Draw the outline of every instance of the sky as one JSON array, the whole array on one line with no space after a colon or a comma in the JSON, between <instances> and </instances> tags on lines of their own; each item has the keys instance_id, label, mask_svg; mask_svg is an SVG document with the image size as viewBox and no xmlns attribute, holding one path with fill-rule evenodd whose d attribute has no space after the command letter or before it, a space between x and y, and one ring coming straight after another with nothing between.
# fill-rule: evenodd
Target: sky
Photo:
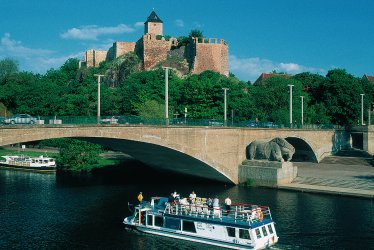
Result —
<instances>
[{"instance_id":1,"label":"sky","mask_svg":"<svg viewBox=\"0 0 374 250\"><path fill-rule=\"evenodd\" d=\"M366 74L374 76L374 1L370 0L247 0L191 0L187 1L143 0L131 1L127 0L107 1L87 0L1 0L0 15L0 59L11 58L18 62L21 71L29 71L42 74L52 68L58 69L69 58L83 59L83 52L89 49L107 49L116 41L136 42L143 34L145 21L153 9L163 21L164 35L177 36L186 36L194 29L202 30L204 37L223 38L229 44L229 70L243 81L255 81L261 73L274 71L295 74L303 72L310 72L325 75L332 68L342 68L359 78Z\"/></svg>"}]
</instances>

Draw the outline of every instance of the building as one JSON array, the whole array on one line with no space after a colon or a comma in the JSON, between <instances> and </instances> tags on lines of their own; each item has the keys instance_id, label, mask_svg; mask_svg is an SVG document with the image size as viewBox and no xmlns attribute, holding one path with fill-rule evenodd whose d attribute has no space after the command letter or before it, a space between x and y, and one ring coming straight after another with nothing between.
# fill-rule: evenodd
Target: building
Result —
<instances>
[{"instance_id":1,"label":"building","mask_svg":"<svg viewBox=\"0 0 374 250\"><path fill-rule=\"evenodd\" d=\"M262 73L253 84L254 85L261 85L264 80L268 78L276 76L280 77L289 78L291 77L291 75L282 73Z\"/></svg>"},{"instance_id":2,"label":"building","mask_svg":"<svg viewBox=\"0 0 374 250\"><path fill-rule=\"evenodd\" d=\"M144 35L136 42L122 42L116 41L108 51L96 50L93 49L86 51L83 61L87 67L97 67L101 62L106 60L111 61L130 52L135 52L141 60L143 70L151 70L164 63L171 58L176 58L181 61L185 62L188 72L198 74L207 70L211 70L227 76L229 75L228 62L228 45L223 39L213 38L190 38L186 46L178 46L178 40L174 37L165 37L163 34L163 22L158 16L153 10L144 24Z\"/></svg>"}]
</instances>

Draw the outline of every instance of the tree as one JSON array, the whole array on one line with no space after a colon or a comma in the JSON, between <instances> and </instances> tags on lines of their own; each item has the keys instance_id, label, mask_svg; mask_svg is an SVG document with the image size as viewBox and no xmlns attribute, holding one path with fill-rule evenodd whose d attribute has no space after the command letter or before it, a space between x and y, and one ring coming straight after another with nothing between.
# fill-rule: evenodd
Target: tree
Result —
<instances>
[{"instance_id":1,"label":"tree","mask_svg":"<svg viewBox=\"0 0 374 250\"><path fill-rule=\"evenodd\" d=\"M191 30L189 34L189 37L193 38L191 37L199 38L203 38L203 32L201 30L193 29L195 30Z\"/></svg>"},{"instance_id":2,"label":"tree","mask_svg":"<svg viewBox=\"0 0 374 250\"><path fill-rule=\"evenodd\" d=\"M327 79L323 87L323 101L327 109L327 113L331 118L332 123L342 125L355 124L360 117L361 107L361 99L360 94L365 92L364 91L360 83L359 79L349 74L343 69L335 69L329 71L326 77Z\"/></svg>"},{"instance_id":3,"label":"tree","mask_svg":"<svg viewBox=\"0 0 374 250\"><path fill-rule=\"evenodd\" d=\"M74 172L89 171L97 165L100 158L99 154L102 153L103 149L100 145L75 139L64 139L64 143L60 143L59 156L57 160L57 164L61 170Z\"/></svg>"},{"instance_id":4,"label":"tree","mask_svg":"<svg viewBox=\"0 0 374 250\"><path fill-rule=\"evenodd\" d=\"M272 76L272 77L265 79L262 84L257 86L253 86L252 90L251 97L254 101L255 105L255 109L254 118L258 118L263 121L273 121L277 123L284 124L289 124L289 106L290 108L289 99L289 85L294 85L293 90L293 120L299 123L301 119L301 103L300 96L304 96L305 94L302 90L302 84L298 81L291 78L287 78L280 76Z\"/></svg>"},{"instance_id":5,"label":"tree","mask_svg":"<svg viewBox=\"0 0 374 250\"><path fill-rule=\"evenodd\" d=\"M4 58L6 59L0 60L0 82L5 77L14 73L17 73L19 69L18 68L18 64L15 60L8 58Z\"/></svg>"}]
</instances>

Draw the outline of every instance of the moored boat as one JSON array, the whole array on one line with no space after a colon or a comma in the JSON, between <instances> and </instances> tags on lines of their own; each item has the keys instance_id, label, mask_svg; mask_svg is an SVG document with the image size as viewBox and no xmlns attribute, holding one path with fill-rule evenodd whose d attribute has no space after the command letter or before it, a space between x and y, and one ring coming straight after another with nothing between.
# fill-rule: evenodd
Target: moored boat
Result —
<instances>
[{"instance_id":1,"label":"moored boat","mask_svg":"<svg viewBox=\"0 0 374 250\"><path fill-rule=\"evenodd\" d=\"M5 156L1 156L4 160L0 160L0 164L4 166L8 166L18 168L26 169L43 170L55 170L56 166L55 159L50 157L46 157L42 155L38 157L32 157L21 155L7 155Z\"/></svg>"},{"instance_id":2,"label":"moored boat","mask_svg":"<svg viewBox=\"0 0 374 250\"><path fill-rule=\"evenodd\" d=\"M235 249L263 249L271 246L278 242L278 238L270 211L270 207L238 203L232 204L230 210L221 205L214 207L208 207L207 198L197 198L190 204L185 197L177 202L169 202L169 199L164 197L153 197L150 202L142 202L135 207L132 215L124 219L123 223L127 226L138 230L142 232L164 236L168 237Z\"/></svg>"}]
</instances>

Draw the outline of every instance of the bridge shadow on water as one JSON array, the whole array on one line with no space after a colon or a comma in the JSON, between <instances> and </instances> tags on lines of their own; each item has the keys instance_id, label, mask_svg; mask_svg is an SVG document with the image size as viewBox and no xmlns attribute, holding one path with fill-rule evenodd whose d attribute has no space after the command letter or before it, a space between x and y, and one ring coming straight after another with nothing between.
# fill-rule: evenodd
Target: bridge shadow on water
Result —
<instances>
[{"instance_id":1,"label":"bridge shadow on water","mask_svg":"<svg viewBox=\"0 0 374 250\"><path fill-rule=\"evenodd\" d=\"M80 186L91 185L125 185L138 184L142 183L147 185L151 185L163 183L174 184L182 183L197 184L222 184L221 182L190 175L185 175L174 172L162 170L163 169L156 169L146 165L139 161L131 159L123 160L120 164L94 169L89 173L80 173L58 172L56 175L56 183L59 185Z\"/></svg>"}]
</instances>

